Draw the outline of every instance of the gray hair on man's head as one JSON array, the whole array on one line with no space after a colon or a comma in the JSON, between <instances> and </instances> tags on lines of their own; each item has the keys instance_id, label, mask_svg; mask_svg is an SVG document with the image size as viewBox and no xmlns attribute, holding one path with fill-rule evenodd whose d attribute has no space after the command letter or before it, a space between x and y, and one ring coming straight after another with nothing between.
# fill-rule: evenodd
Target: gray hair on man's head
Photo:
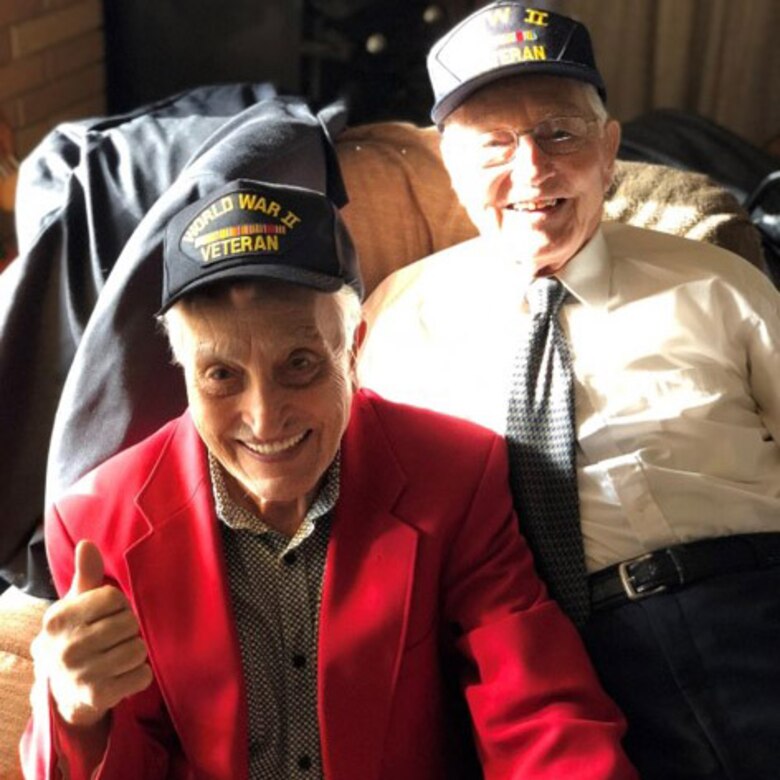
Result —
<instances>
[{"instance_id":1,"label":"gray hair on man's head","mask_svg":"<svg viewBox=\"0 0 780 780\"><path fill-rule=\"evenodd\" d=\"M582 82L582 87L586 97L596 119L603 125L609 118L609 114L603 100L599 94L597 88L591 84Z\"/></svg>"},{"instance_id":2,"label":"gray hair on man's head","mask_svg":"<svg viewBox=\"0 0 780 780\"><path fill-rule=\"evenodd\" d=\"M276 289L294 286L289 283L270 279L258 279L240 282L235 281L212 285L182 298L156 320L163 333L167 336L175 364L183 365L183 342L181 330L181 312L191 311L204 301L226 299L232 291L240 291L251 297L257 297L264 293L272 293ZM345 284L334 293L315 292L320 295L331 295L336 302L340 313L342 341L340 348L345 351L352 350L357 329L362 319L362 309L359 295L352 286Z\"/></svg>"}]
</instances>

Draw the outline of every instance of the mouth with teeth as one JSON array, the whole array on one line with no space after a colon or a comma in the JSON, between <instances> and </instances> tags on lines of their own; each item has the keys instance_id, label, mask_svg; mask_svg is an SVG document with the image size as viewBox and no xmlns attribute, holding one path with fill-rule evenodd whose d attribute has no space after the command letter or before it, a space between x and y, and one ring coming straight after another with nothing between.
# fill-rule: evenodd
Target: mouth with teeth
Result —
<instances>
[{"instance_id":1,"label":"mouth with teeth","mask_svg":"<svg viewBox=\"0 0 780 780\"><path fill-rule=\"evenodd\" d=\"M564 201L560 198L542 198L537 200L519 201L507 204L507 208L514 211L531 212L541 212L548 211L553 209Z\"/></svg>"},{"instance_id":2,"label":"mouth with teeth","mask_svg":"<svg viewBox=\"0 0 780 780\"><path fill-rule=\"evenodd\" d=\"M253 454L262 458L273 458L287 455L300 445L307 439L311 432L310 429L296 435L271 442L259 442L239 441L239 444Z\"/></svg>"}]
</instances>

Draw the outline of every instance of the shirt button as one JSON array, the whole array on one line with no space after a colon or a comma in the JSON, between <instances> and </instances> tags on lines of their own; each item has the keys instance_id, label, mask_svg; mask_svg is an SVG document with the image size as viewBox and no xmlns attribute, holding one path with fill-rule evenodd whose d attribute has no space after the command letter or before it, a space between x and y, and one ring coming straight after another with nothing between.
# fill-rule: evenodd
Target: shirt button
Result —
<instances>
[{"instance_id":1,"label":"shirt button","mask_svg":"<svg viewBox=\"0 0 780 780\"><path fill-rule=\"evenodd\" d=\"M292 665L297 669L303 668L306 663L306 658L303 654L297 653L292 656Z\"/></svg>"},{"instance_id":2,"label":"shirt button","mask_svg":"<svg viewBox=\"0 0 780 780\"><path fill-rule=\"evenodd\" d=\"M259 740L251 740L249 746L250 756L256 756L260 754L263 748L262 742Z\"/></svg>"},{"instance_id":3,"label":"shirt button","mask_svg":"<svg viewBox=\"0 0 780 780\"><path fill-rule=\"evenodd\" d=\"M312 764L311 758L307 755L301 755L298 760L298 768L302 771L307 771L311 768Z\"/></svg>"},{"instance_id":4,"label":"shirt button","mask_svg":"<svg viewBox=\"0 0 780 780\"><path fill-rule=\"evenodd\" d=\"M297 555L296 555L295 551L287 552L283 557L283 562L288 566L292 566L296 563L297 559Z\"/></svg>"}]
</instances>

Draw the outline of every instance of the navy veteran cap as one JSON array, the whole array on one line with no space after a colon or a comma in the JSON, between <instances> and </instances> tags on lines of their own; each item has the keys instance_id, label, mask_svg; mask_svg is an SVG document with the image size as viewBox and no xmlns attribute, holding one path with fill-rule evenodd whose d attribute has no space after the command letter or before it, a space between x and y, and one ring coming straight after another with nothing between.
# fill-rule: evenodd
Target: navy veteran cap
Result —
<instances>
[{"instance_id":1,"label":"navy veteran cap","mask_svg":"<svg viewBox=\"0 0 780 780\"><path fill-rule=\"evenodd\" d=\"M266 277L289 282L328 292L335 292L345 283L353 287L362 298L363 290L353 243L335 206L321 193L302 188L247 180L235 180L186 207L171 220L166 229L163 257L164 269L161 314L183 296L219 281Z\"/></svg>"},{"instance_id":2,"label":"navy veteran cap","mask_svg":"<svg viewBox=\"0 0 780 780\"><path fill-rule=\"evenodd\" d=\"M427 65L435 100L431 115L433 121L438 125L469 96L478 89L496 80L515 74L546 74L582 80L595 86L604 101L606 97L605 85L597 69L588 30L580 23L567 17L544 10L539 10L511 0L498 0L473 13L434 44L428 56Z\"/></svg>"}]
</instances>

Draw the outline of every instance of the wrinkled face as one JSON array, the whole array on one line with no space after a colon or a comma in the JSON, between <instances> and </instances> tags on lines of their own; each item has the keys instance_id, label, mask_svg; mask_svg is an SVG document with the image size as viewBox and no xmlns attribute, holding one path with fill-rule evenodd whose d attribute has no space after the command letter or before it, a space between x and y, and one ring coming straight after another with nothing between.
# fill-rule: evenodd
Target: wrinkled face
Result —
<instances>
[{"instance_id":1,"label":"wrinkled face","mask_svg":"<svg viewBox=\"0 0 780 780\"><path fill-rule=\"evenodd\" d=\"M354 351L345 344L343 317L336 296L291 285L272 285L274 294L256 294L248 287L232 288L219 298L176 307L170 326L175 352L185 371L188 398L195 425L206 446L226 470L231 495L242 504L249 500L263 517L293 511L302 519L313 499L322 476L334 458L347 425L354 386Z\"/></svg>"},{"instance_id":2,"label":"wrinkled face","mask_svg":"<svg viewBox=\"0 0 780 780\"><path fill-rule=\"evenodd\" d=\"M577 150L563 154L546 153L529 134L521 135L514 158L507 162L487 167L480 165L478 157L469 153L484 133L502 128L520 131L529 130L554 117L581 117L587 120L595 119L595 112L584 85L571 79L528 75L504 79L486 87L474 94L447 119L442 138L442 152L456 193L482 235L497 237L503 250L520 262L532 264L535 274L550 274L561 268L593 235L601 219L604 194L610 183L620 135L619 126L614 120L590 122L587 138Z\"/></svg>"}]
</instances>

